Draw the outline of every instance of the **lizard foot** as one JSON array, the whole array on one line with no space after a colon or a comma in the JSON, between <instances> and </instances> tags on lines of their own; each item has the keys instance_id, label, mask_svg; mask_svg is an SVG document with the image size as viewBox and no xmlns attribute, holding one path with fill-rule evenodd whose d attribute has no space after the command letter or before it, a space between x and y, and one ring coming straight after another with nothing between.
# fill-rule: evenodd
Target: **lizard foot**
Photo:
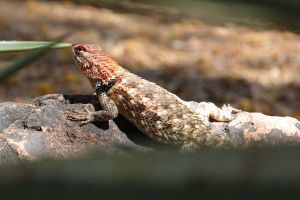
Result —
<instances>
[{"instance_id":1,"label":"lizard foot","mask_svg":"<svg viewBox=\"0 0 300 200\"><path fill-rule=\"evenodd\" d=\"M84 105L84 111L78 110L67 110L66 115L68 120L75 121L80 121L80 126L90 123L95 121L95 113L96 113L93 109L91 105L87 104L88 105Z\"/></svg>"}]
</instances>

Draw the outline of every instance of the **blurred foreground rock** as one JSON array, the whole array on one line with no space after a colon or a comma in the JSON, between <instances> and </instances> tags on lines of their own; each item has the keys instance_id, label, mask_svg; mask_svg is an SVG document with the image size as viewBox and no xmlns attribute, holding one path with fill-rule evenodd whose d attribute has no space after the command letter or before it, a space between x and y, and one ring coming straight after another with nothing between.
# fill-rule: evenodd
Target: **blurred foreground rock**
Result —
<instances>
[{"instance_id":1,"label":"blurred foreground rock","mask_svg":"<svg viewBox=\"0 0 300 200\"><path fill-rule=\"evenodd\" d=\"M67 120L65 112L70 109L83 109L82 104L92 103L97 111L101 109L94 95L67 95L55 94L40 97L34 100L32 104L23 104L10 102L0 103L0 162L15 161L22 159L29 160L36 160L44 157L67 158L81 157L86 155L91 151L98 151L110 153L118 153L151 151L155 149L165 148L165 144L160 146L145 136L126 120L121 116L114 120L103 122L99 122L82 126L75 122ZM255 145L266 145L300 143L300 122L294 118L288 117L272 117L257 113L239 112L232 115L233 119L228 122L207 121L216 133L225 135L239 146L244 147ZM187 102L191 109L198 112L203 103Z\"/></svg>"},{"instance_id":2,"label":"blurred foreground rock","mask_svg":"<svg viewBox=\"0 0 300 200\"><path fill-rule=\"evenodd\" d=\"M22 162L18 164L10 164L0 165L0 185L1 199L56 199L73 199L147 199L229 199L268 200L296 199L300 192L300 173L299 169L300 159L299 153L300 149L298 145L292 147L237 149L224 151L216 150L206 150L192 154L161 153L133 154L129 156L119 155L114 156L97 154L89 158L70 160L43 160L35 162Z\"/></svg>"}]
</instances>

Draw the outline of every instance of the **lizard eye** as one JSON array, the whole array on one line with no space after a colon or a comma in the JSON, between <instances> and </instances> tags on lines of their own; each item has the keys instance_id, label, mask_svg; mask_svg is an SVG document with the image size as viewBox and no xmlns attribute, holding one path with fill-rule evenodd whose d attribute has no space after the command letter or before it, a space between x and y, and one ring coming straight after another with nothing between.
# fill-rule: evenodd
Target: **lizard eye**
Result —
<instances>
[{"instance_id":1,"label":"lizard eye","mask_svg":"<svg viewBox=\"0 0 300 200\"><path fill-rule=\"evenodd\" d=\"M78 46L74 48L74 51L77 56L78 56L83 52L87 50L82 46Z\"/></svg>"}]
</instances>

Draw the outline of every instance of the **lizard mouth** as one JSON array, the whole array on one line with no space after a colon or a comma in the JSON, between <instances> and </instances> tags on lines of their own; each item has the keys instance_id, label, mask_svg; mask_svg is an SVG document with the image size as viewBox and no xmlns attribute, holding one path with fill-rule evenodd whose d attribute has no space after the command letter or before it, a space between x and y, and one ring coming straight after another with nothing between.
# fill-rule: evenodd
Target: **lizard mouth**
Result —
<instances>
[{"instance_id":1,"label":"lizard mouth","mask_svg":"<svg viewBox=\"0 0 300 200\"><path fill-rule=\"evenodd\" d=\"M82 55L82 51L80 50L77 49L79 48L74 48L73 51L73 55L74 59L79 67L83 72L87 74L91 73L92 69L92 65L88 60L88 59L83 56L85 55Z\"/></svg>"},{"instance_id":2,"label":"lizard mouth","mask_svg":"<svg viewBox=\"0 0 300 200\"><path fill-rule=\"evenodd\" d=\"M87 73L91 72L92 68L91 64L85 57L81 57L75 56L76 61L78 64L78 65L83 72Z\"/></svg>"}]
</instances>

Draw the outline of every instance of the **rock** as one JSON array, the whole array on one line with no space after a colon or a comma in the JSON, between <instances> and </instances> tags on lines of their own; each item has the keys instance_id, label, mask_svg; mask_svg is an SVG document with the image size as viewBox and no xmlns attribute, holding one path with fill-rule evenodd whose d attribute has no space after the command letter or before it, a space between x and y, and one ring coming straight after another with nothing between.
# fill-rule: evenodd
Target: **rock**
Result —
<instances>
[{"instance_id":1,"label":"rock","mask_svg":"<svg viewBox=\"0 0 300 200\"><path fill-rule=\"evenodd\" d=\"M82 109L82 104L90 103L100 110L96 97L89 95L67 95L55 94L40 97L34 100L32 104L27 104L8 102L0 103L0 162L12 161L22 159L33 160L45 157L65 158L83 156L92 151L102 151L110 153L124 153L130 151L149 151L150 149L133 143L127 136L118 126L113 120L80 126L78 122L70 121L66 119L65 111L75 109ZM120 116L115 120L119 123L131 124ZM138 131L136 128L134 131Z\"/></svg>"}]
</instances>

